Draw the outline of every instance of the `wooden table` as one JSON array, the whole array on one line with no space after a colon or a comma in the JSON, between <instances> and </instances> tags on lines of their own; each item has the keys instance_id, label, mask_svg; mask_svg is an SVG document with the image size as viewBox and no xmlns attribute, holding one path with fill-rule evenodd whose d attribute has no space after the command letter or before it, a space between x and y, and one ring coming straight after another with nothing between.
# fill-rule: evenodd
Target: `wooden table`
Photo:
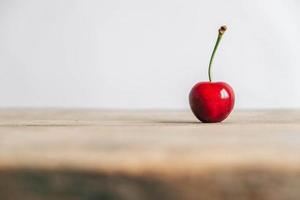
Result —
<instances>
[{"instance_id":1,"label":"wooden table","mask_svg":"<svg viewBox=\"0 0 300 200\"><path fill-rule=\"evenodd\" d=\"M0 200L46 200L50 199L77 200L160 200L259 200L287 200L300 199L300 111L294 110L247 111L236 111L225 122L216 124L205 124L197 122L191 112L185 111L122 111L38 109L25 110L9 109L0 111Z\"/></svg>"}]
</instances>

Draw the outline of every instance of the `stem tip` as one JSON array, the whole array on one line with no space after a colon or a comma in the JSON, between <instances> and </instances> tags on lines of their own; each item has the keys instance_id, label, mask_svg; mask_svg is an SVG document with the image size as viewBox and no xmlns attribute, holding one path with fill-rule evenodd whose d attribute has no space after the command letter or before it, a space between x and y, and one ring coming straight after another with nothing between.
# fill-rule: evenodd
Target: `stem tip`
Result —
<instances>
[{"instance_id":1,"label":"stem tip","mask_svg":"<svg viewBox=\"0 0 300 200\"><path fill-rule=\"evenodd\" d=\"M224 25L220 27L218 31L220 35L223 35L227 29L227 27L228 26Z\"/></svg>"}]
</instances>

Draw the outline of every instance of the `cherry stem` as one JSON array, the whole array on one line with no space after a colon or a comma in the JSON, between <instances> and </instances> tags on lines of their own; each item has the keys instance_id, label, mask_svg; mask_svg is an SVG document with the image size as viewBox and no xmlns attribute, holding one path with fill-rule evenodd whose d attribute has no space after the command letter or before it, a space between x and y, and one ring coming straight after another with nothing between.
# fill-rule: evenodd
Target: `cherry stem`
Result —
<instances>
[{"instance_id":1,"label":"cherry stem","mask_svg":"<svg viewBox=\"0 0 300 200\"><path fill-rule=\"evenodd\" d=\"M227 28L225 25L223 27L222 25L218 31L218 35L217 40L214 47L210 60L209 65L208 71L209 81L212 82L211 73L211 67L214 59L215 53L218 47L222 37Z\"/></svg>"}]
</instances>

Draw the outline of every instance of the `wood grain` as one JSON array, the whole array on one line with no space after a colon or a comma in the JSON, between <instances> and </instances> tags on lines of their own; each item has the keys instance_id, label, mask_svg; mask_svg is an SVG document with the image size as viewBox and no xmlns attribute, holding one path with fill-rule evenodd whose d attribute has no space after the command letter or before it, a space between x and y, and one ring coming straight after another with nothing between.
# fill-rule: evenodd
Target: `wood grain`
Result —
<instances>
[{"instance_id":1,"label":"wood grain","mask_svg":"<svg viewBox=\"0 0 300 200\"><path fill-rule=\"evenodd\" d=\"M1 109L0 114L0 199L134 199L211 199L215 200L224 199L300 199L300 193L298 189L300 185L300 110L284 110L236 111L225 122L216 124L205 124L198 122L189 111L124 111L41 109Z\"/></svg>"}]
</instances>

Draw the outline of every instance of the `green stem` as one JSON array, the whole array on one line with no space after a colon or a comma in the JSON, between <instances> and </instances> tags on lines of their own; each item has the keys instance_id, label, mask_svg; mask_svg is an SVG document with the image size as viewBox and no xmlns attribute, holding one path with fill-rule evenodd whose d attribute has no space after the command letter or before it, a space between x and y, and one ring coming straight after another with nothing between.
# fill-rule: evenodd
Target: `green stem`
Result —
<instances>
[{"instance_id":1,"label":"green stem","mask_svg":"<svg viewBox=\"0 0 300 200\"><path fill-rule=\"evenodd\" d=\"M220 42L223 35L226 30L226 26L222 26L219 30L219 32L216 43L215 44L212 54L210 59L208 71L209 81L212 82L211 73L211 67L214 59L215 53L218 47Z\"/></svg>"}]
</instances>

